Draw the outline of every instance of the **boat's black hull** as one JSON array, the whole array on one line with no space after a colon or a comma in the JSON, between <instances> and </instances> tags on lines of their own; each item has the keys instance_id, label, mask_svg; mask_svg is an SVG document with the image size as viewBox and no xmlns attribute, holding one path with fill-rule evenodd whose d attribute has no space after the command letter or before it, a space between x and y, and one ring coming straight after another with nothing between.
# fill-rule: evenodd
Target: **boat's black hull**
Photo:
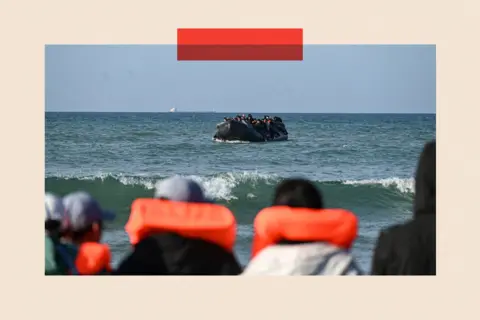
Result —
<instances>
[{"instance_id":1,"label":"boat's black hull","mask_svg":"<svg viewBox=\"0 0 480 320\"><path fill-rule=\"evenodd\" d=\"M239 141L256 142L279 141L283 141L288 140L288 134L286 134L275 124L271 124L271 131L276 133L274 137L268 139L258 131L250 124L239 122L234 120L230 120L218 124L216 132L214 136L215 139L226 141Z\"/></svg>"}]
</instances>

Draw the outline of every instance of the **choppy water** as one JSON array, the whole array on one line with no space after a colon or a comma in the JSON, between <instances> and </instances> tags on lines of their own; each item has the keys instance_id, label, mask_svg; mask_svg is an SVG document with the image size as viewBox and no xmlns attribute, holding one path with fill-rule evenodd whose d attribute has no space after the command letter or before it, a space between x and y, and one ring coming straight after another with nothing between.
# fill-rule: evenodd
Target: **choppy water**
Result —
<instances>
[{"instance_id":1,"label":"choppy water","mask_svg":"<svg viewBox=\"0 0 480 320\"><path fill-rule=\"evenodd\" d=\"M252 234L252 223L256 212L270 204L275 184L283 177L304 176L314 180L325 196L326 204L331 207L343 207L354 211L360 218L360 235L353 250L363 268L369 272L373 245L379 230L386 225L407 219L411 214L414 170L418 156L425 142L436 136L436 116L430 115L281 114L290 134L289 141L257 144L253 143L231 144L213 142L212 138L216 124L228 114L212 113L46 113L46 190L63 195L74 190L83 189L93 194L104 206L115 210L119 217L107 230L104 240L110 244L113 252L114 263L118 262L130 248L123 227L128 217L129 207L134 198L153 195L153 185L157 179L175 174L190 176L201 183L209 196L226 205L235 213L238 222L237 255L244 265L248 260Z\"/></svg>"}]
</instances>

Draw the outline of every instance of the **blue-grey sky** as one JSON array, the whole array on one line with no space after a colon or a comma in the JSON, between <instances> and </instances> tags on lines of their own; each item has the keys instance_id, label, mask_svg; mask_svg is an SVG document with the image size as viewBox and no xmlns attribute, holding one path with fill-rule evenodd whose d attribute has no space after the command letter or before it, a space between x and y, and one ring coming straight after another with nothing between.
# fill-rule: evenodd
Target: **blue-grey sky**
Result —
<instances>
[{"instance_id":1,"label":"blue-grey sky","mask_svg":"<svg viewBox=\"0 0 480 320\"><path fill-rule=\"evenodd\" d=\"M298 62L180 62L176 60L176 45L77 46L59 45L46 47L46 111L151 112L165 112L174 106L180 111L254 112L294 113L298 112L317 113L329 112L342 113L436 113L436 50L434 45L399 45L391 46L369 45L308 45L304 47L304 61Z\"/></svg>"}]
</instances>

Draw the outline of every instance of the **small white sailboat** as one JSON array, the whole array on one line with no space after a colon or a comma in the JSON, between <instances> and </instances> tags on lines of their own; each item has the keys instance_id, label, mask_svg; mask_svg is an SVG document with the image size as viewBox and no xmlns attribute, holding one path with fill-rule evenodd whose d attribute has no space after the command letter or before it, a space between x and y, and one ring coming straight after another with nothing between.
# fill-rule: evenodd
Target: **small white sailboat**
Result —
<instances>
[{"instance_id":1,"label":"small white sailboat","mask_svg":"<svg viewBox=\"0 0 480 320\"><path fill-rule=\"evenodd\" d=\"M176 108L172 108L168 111L171 112L175 112L178 110Z\"/></svg>"}]
</instances>

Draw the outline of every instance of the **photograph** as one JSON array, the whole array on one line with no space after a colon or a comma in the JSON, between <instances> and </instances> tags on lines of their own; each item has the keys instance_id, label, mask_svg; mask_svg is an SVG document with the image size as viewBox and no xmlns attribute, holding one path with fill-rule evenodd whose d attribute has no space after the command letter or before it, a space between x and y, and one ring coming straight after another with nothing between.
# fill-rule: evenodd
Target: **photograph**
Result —
<instances>
[{"instance_id":1,"label":"photograph","mask_svg":"<svg viewBox=\"0 0 480 320\"><path fill-rule=\"evenodd\" d=\"M437 50L435 44L304 44L302 38L307 29L192 29L178 30L178 44L104 44L45 44L45 275L275 276L384 275L436 275L436 96Z\"/></svg>"}]
</instances>

